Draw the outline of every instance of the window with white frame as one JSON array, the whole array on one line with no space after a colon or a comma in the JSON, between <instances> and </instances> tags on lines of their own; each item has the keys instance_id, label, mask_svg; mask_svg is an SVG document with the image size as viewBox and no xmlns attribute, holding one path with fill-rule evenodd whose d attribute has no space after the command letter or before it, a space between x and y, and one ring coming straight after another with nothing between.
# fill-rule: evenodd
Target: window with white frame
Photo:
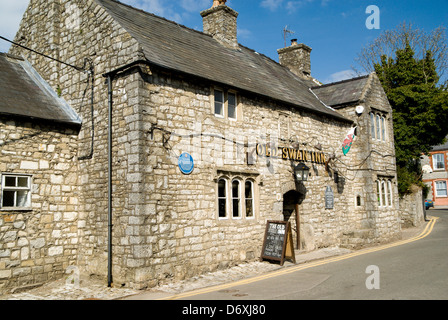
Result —
<instances>
[{"instance_id":1,"label":"window with white frame","mask_svg":"<svg viewBox=\"0 0 448 320\"><path fill-rule=\"evenodd\" d=\"M253 180L249 178L246 179L239 177L232 178L227 176L222 176L217 181L217 194L218 216L219 219L240 219L244 218L251 219L255 217L255 185Z\"/></svg>"},{"instance_id":2,"label":"window with white frame","mask_svg":"<svg viewBox=\"0 0 448 320\"><path fill-rule=\"evenodd\" d=\"M31 175L24 175L2 174L1 181L1 209L31 209Z\"/></svg>"},{"instance_id":3,"label":"window with white frame","mask_svg":"<svg viewBox=\"0 0 448 320\"><path fill-rule=\"evenodd\" d=\"M447 182L445 181L435 181L435 185L436 197L446 197L448 196L447 191Z\"/></svg>"},{"instance_id":4,"label":"window with white frame","mask_svg":"<svg viewBox=\"0 0 448 320\"><path fill-rule=\"evenodd\" d=\"M445 168L445 163L444 154L442 153L437 153L439 154L434 154L432 155L433 165L433 169L436 170L444 170Z\"/></svg>"},{"instance_id":5,"label":"window with white frame","mask_svg":"<svg viewBox=\"0 0 448 320\"><path fill-rule=\"evenodd\" d=\"M215 116L222 117L224 117L224 92L220 90L216 89L214 91L214 110Z\"/></svg>"},{"instance_id":6,"label":"window with white frame","mask_svg":"<svg viewBox=\"0 0 448 320\"><path fill-rule=\"evenodd\" d=\"M381 207L392 207L393 203L393 197L392 180L387 178L379 178L376 182L377 186L377 190L378 206Z\"/></svg>"},{"instance_id":7,"label":"window with white frame","mask_svg":"<svg viewBox=\"0 0 448 320\"><path fill-rule=\"evenodd\" d=\"M227 218L227 184L226 179L219 179L218 184L218 217L221 218Z\"/></svg>"},{"instance_id":8,"label":"window with white frame","mask_svg":"<svg viewBox=\"0 0 448 320\"><path fill-rule=\"evenodd\" d=\"M214 113L216 117L222 118L226 118L232 120L238 120L238 101L236 93L215 88L213 91L214 93Z\"/></svg>"},{"instance_id":9,"label":"window with white frame","mask_svg":"<svg viewBox=\"0 0 448 320\"><path fill-rule=\"evenodd\" d=\"M241 217L241 204L240 200L241 194L240 181L238 180L233 180L232 183L232 216L233 218L237 218Z\"/></svg>"},{"instance_id":10,"label":"window with white frame","mask_svg":"<svg viewBox=\"0 0 448 320\"><path fill-rule=\"evenodd\" d=\"M254 216L254 192L253 183L250 179L245 182L245 206L246 218L253 218Z\"/></svg>"}]
</instances>

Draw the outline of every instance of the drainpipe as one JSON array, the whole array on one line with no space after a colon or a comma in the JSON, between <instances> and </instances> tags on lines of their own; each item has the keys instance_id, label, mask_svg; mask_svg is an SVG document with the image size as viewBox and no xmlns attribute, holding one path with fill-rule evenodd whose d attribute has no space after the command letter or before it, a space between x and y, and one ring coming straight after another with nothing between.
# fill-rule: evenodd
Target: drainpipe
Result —
<instances>
[{"instance_id":1,"label":"drainpipe","mask_svg":"<svg viewBox=\"0 0 448 320\"><path fill-rule=\"evenodd\" d=\"M109 74L107 77L108 87L108 274L107 279L108 283L108 287L112 287L112 225L112 163L112 107L113 103L112 96L113 98L112 85L112 78L113 76Z\"/></svg>"},{"instance_id":2,"label":"drainpipe","mask_svg":"<svg viewBox=\"0 0 448 320\"><path fill-rule=\"evenodd\" d=\"M108 243L107 247L108 255L108 273L107 277L108 287L111 287L113 283L112 276L112 231L113 227L112 220L112 120L113 122L112 115L113 98L112 81L116 75L129 69L141 65L147 65L147 60L138 60L123 66L117 69L102 75L107 78L108 92Z\"/></svg>"}]
</instances>

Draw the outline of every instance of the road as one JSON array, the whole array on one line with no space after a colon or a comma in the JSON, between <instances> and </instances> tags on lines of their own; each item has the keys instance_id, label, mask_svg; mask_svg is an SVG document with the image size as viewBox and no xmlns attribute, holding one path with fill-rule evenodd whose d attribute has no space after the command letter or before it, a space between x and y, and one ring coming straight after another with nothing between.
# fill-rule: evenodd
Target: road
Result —
<instances>
[{"instance_id":1,"label":"road","mask_svg":"<svg viewBox=\"0 0 448 320\"><path fill-rule=\"evenodd\" d=\"M411 300L448 299L448 210L431 210L427 213L433 217L439 217L435 222L427 222L428 226L425 236L420 239L384 247L371 249L354 254L303 265L283 269L282 271L247 281L240 281L226 287L212 288L204 291L188 293L172 298L190 300L346 300Z\"/></svg>"}]
</instances>

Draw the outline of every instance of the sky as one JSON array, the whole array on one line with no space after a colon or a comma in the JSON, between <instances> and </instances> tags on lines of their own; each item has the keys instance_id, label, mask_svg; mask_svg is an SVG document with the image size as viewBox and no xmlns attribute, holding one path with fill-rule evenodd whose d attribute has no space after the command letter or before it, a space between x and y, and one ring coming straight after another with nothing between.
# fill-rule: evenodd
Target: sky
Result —
<instances>
[{"instance_id":1,"label":"sky","mask_svg":"<svg viewBox=\"0 0 448 320\"><path fill-rule=\"evenodd\" d=\"M360 51L386 30L392 29L404 22L410 23L428 32L442 25L448 28L448 0L433 0L429 1L419 0L228 0L227 5L238 12L238 42L278 62L277 50L285 46L283 31L285 27L295 33L287 35L286 44L290 46L290 41L295 38L312 48L311 59L311 69L313 77L324 83L339 81L356 76L353 67L357 67L356 58ZM193 29L202 31L202 18L198 12L211 7L213 0L120 0L124 3L169 19ZM0 0L0 35L12 40L19 26L22 17L30 0ZM10 44L0 39L0 52L7 52ZM370 5L376 6L378 11L367 10Z\"/></svg>"}]
</instances>

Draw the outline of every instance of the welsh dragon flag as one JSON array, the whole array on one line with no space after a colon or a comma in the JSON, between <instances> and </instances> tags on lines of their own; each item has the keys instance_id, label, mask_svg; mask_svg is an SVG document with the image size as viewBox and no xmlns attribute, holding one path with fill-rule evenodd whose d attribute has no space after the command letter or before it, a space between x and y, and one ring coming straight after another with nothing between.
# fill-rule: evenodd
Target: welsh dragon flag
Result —
<instances>
[{"instance_id":1,"label":"welsh dragon flag","mask_svg":"<svg viewBox=\"0 0 448 320\"><path fill-rule=\"evenodd\" d=\"M342 149L344 156L346 156L350 149L354 141L355 137L355 133L356 127L352 128L351 128L344 140L342 145Z\"/></svg>"}]
</instances>

